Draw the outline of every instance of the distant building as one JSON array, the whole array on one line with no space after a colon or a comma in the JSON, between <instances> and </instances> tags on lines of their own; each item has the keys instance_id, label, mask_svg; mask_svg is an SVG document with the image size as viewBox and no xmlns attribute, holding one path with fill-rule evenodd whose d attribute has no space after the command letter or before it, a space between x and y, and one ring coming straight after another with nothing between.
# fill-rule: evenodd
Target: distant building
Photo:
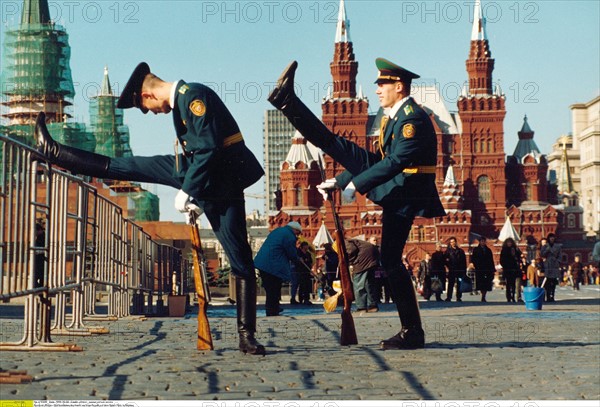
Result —
<instances>
[{"instance_id":1,"label":"distant building","mask_svg":"<svg viewBox=\"0 0 600 407\"><path fill-rule=\"evenodd\" d=\"M286 119L282 112L274 109L265 111L263 125L263 154L265 174L264 182L265 198L265 208L264 213L268 214L269 212L277 210L281 206L280 191L280 182L279 175L280 166L287 154L291 145L291 139L294 134L295 130L291 123Z\"/></svg>"}]
</instances>

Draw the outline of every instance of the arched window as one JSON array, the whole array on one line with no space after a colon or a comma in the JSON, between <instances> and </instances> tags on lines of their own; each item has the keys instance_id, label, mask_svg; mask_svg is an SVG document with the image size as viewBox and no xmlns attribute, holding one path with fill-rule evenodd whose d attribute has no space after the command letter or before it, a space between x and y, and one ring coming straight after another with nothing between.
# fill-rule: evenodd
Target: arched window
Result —
<instances>
[{"instance_id":1,"label":"arched window","mask_svg":"<svg viewBox=\"0 0 600 407\"><path fill-rule=\"evenodd\" d=\"M296 201L298 206L302 206L303 204L303 188L299 185L297 185L296 188Z\"/></svg>"},{"instance_id":2,"label":"arched window","mask_svg":"<svg viewBox=\"0 0 600 407\"><path fill-rule=\"evenodd\" d=\"M478 178L477 183L478 197L480 202L489 202L490 200L490 186L489 179L487 176L483 175Z\"/></svg>"},{"instance_id":3,"label":"arched window","mask_svg":"<svg viewBox=\"0 0 600 407\"><path fill-rule=\"evenodd\" d=\"M478 140L474 140L474 145L473 150L474 152L478 152L479 146L479 142Z\"/></svg>"},{"instance_id":4,"label":"arched window","mask_svg":"<svg viewBox=\"0 0 600 407\"><path fill-rule=\"evenodd\" d=\"M567 217L567 227L570 228L575 228L576 226L576 215L574 214L569 214Z\"/></svg>"},{"instance_id":5,"label":"arched window","mask_svg":"<svg viewBox=\"0 0 600 407\"><path fill-rule=\"evenodd\" d=\"M533 194L532 191L532 186L530 182L527 182L525 186L526 191L526 200L530 200L534 199L532 197Z\"/></svg>"},{"instance_id":6,"label":"arched window","mask_svg":"<svg viewBox=\"0 0 600 407\"><path fill-rule=\"evenodd\" d=\"M487 141L487 151L488 153L492 153L493 151L492 142L489 138Z\"/></svg>"}]
</instances>

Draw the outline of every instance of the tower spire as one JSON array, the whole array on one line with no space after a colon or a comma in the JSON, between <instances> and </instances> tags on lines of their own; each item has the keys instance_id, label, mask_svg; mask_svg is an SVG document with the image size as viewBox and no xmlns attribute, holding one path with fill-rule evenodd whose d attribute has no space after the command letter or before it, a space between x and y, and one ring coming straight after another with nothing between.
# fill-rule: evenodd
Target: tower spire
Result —
<instances>
[{"instance_id":1,"label":"tower spire","mask_svg":"<svg viewBox=\"0 0 600 407\"><path fill-rule=\"evenodd\" d=\"M482 41L487 40L487 35L485 26L486 22L482 12L481 4L481 0L476 0L474 10L474 17L472 33L471 40L474 41Z\"/></svg>"},{"instance_id":2,"label":"tower spire","mask_svg":"<svg viewBox=\"0 0 600 407\"><path fill-rule=\"evenodd\" d=\"M100 94L99 96L113 96L108 73L108 68L109 67L105 66L104 71L103 81L102 84Z\"/></svg>"},{"instance_id":3,"label":"tower spire","mask_svg":"<svg viewBox=\"0 0 600 407\"><path fill-rule=\"evenodd\" d=\"M466 62L466 66L469 77L469 95L476 96L492 96L493 92L492 86L492 74L494 67L494 60L491 56L489 45L485 28L485 19L482 14L481 4L480 0L476 0L474 11L474 19L471 38L469 57Z\"/></svg>"},{"instance_id":4,"label":"tower spire","mask_svg":"<svg viewBox=\"0 0 600 407\"><path fill-rule=\"evenodd\" d=\"M336 32L335 43L345 42L351 42L350 33L350 21L347 19L344 0L340 0L339 12L338 17Z\"/></svg>"},{"instance_id":5,"label":"tower spire","mask_svg":"<svg viewBox=\"0 0 600 407\"><path fill-rule=\"evenodd\" d=\"M573 183L571 175L566 143L567 139L563 138L562 140L563 146L561 160L560 164L559 185L559 193L566 194L572 194L574 191Z\"/></svg>"},{"instance_id":6,"label":"tower spire","mask_svg":"<svg viewBox=\"0 0 600 407\"><path fill-rule=\"evenodd\" d=\"M21 20L21 25L40 24L48 24L50 21L50 15L48 1L46 0L24 0L23 4L23 8Z\"/></svg>"}]
</instances>

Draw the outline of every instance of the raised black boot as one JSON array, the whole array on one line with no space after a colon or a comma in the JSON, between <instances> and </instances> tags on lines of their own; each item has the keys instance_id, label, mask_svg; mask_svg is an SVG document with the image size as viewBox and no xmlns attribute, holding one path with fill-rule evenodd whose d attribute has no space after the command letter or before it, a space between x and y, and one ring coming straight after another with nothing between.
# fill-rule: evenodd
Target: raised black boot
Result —
<instances>
[{"instance_id":1,"label":"raised black boot","mask_svg":"<svg viewBox=\"0 0 600 407\"><path fill-rule=\"evenodd\" d=\"M110 162L110 157L97 154L76 148L63 145L55 141L51 136L46 127L44 112L40 112L37 117L35 128L35 134L38 150L50 163L55 164L72 172L78 174L101 178L108 178L108 170Z\"/></svg>"},{"instance_id":2,"label":"raised black boot","mask_svg":"<svg viewBox=\"0 0 600 407\"><path fill-rule=\"evenodd\" d=\"M241 352L249 354L265 355L266 351L264 346L257 342L255 338L256 326L256 301L257 297L256 284L256 278L253 274L245 278L236 277L236 288L237 322L239 337L239 348Z\"/></svg>"},{"instance_id":3,"label":"raised black boot","mask_svg":"<svg viewBox=\"0 0 600 407\"><path fill-rule=\"evenodd\" d=\"M310 110L296 95L294 91L294 82L295 72L298 65L296 61L292 61L284 70L277 82L276 86L269 95L268 101L285 115L292 124L302 135L305 138L316 146L323 149L330 145L335 136Z\"/></svg>"},{"instance_id":4,"label":"raised black boot","mask_svg":"<svg viewBox=\"0 0 600 407\"><path fill-rule=\"evenodd\" d=\"M393 272L387 272L389 284L397 309L401 322L402 328L399 333L390 338L380 342L380 347L385 350L396 349L415 349L424 348L425 344L425 337L421 322L420 313L415 292L410 275L406 269L402 268Z\"/></svg>"}]
</instances>

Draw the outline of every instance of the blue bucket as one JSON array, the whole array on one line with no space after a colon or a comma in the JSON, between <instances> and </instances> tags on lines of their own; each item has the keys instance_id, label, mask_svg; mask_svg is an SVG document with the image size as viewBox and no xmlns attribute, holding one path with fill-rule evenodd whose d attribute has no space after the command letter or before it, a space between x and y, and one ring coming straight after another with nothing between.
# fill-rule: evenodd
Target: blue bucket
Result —
<instances>
[{"instance_id":1,"label":"blue bucket","mask_svg":"<svg viewBox=\"0 0 600 407\"><path fill-rule=\"evenodd\" d=\"M544 288L536 287L523 287L523 296L525 304L527 310L541 310L545 292Z\"/></svg>"}]
</instances>

